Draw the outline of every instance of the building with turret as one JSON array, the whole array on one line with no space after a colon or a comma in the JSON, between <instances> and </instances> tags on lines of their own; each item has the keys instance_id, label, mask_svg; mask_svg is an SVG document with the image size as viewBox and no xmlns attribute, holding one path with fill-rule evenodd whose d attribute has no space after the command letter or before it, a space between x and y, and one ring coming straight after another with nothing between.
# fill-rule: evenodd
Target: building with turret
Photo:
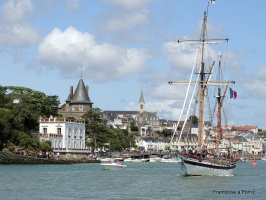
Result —
<instances>
[{"instance_id":1,"label":"building with turret","mask_svg":"<svg viewBox=\"0 0 266 200\"><path fill-rule=\"evenodd\" d=\"M82 115L86 114L89 109L92 108L93 103L91 101L89 97L89 88L87 84L85 87L82 77L81 77L74 93L73 86L70 86L70 92L66 100L65 105L63 108L58 111L58 114L61 115L66 118L67 117L72 117L78 120L80 119Z\"/></svg>"}]
</instances>

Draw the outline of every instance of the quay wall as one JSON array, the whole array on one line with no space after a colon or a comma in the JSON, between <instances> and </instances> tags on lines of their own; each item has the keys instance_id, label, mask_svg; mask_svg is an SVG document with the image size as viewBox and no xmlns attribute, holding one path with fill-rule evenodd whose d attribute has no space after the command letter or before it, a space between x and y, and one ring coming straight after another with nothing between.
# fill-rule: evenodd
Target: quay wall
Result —
<instances>
[{"instance_id":1,"label":"quay wall","mask_svg":"<svg viewBox=\"0 0 266 200\"><path fill-rule=\"evenodd\" d=\"M37 158L32 156L28 156L13 154L12 153L0 152L0 163L1 165L16 164L68 164L87 163L98 163L101 161L95 160L91 160L83 158L74 158L68 159L64 157L60 158L49 159L47 158Z\"/></svg>"}]
</instances>

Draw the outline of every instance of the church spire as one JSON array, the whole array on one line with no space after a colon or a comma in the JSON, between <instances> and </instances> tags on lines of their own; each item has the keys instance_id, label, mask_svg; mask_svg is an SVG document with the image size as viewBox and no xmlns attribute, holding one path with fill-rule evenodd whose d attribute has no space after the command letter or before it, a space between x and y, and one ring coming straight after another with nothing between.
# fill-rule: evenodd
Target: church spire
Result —
<instances>
[{"instance_id":1,"label":"church spire","mask_svg":"<svg viewBox=\"0 0 266 200\"><path fill-rule=\"evenodd\" d=\"M145 103L144 99L143 90L141 88L141 92L139 102L139 103L143 102L141 103Z\"/></svg>"},{"instance_id":2,"label":"church spire","mask_svg":"<svg viewBox=\"0 0 266 200\"><path fill-rule=\"evenodd\" d=\"M141 114L144 110L145 112L145 103L144 98L143 91L141 88L141 92L139 102L139 111Z\"/></svg>"}]
</instances>

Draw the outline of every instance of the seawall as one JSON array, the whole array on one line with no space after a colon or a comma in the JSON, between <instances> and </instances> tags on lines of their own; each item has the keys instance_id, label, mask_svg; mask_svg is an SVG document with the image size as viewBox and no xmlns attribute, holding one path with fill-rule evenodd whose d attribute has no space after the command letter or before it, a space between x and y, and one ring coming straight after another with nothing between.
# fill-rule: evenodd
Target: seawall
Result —
<instances>
[{"instance_id":1,"label":"seawall","mask_svg":"<svg viewBox=\"0 0 266 200\"><path fill-rule=\"evenodd\" d=\"M96 160L80 159L62 159L54 158L56 159L38 158L30 156L26 156L9 153L0 152L0 163L1 165L16 164L69 164L88 163L100 163L100 161Z\"/></svg>"}]
</instances>

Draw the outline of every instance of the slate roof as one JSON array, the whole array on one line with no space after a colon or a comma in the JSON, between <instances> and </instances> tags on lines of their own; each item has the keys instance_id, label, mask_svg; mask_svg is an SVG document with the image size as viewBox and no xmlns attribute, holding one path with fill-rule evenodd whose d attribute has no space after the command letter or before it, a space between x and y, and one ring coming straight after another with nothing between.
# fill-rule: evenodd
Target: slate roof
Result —
<instances>
[{"instance_id":1,"label":"slate roof","mask_svg":"<svg viewBox=\"0 0 266 200\"><path fill-rule=\"evenodd\" d=\"M246 142L248 141L244 138L246 137L240 136L236 136L232 139L235 140L237 140L241 142Z\"/></svg>"},{"instance_id":2,"label":"slate roof","mask_svg":"<svg viewBox=\"0 0 266 200\"><path fill-rule=\"evenodd\" d=\"M137 111L103 111L105 115L107 118L108 119L112 121L114 121L114 119L116 119L118 115L123 115L121 114L130 115L137 115Z\"/></svg>"},{"instance_id":3,"label":"slate roof","mask_svg":"<svg viewBox=\"0 0 266 200\"><path fill-rule=\"evenodd\" d=\"M79 103L86 104L92 104L91 100L90 99L88 94L87 94L85 86L82 78L80 79L75 91L72 99L70 99L70 94L68 97L67 101L70 101L70 104L77 104L75 103L81 104Z\"/></svg>"}]
</instances>

